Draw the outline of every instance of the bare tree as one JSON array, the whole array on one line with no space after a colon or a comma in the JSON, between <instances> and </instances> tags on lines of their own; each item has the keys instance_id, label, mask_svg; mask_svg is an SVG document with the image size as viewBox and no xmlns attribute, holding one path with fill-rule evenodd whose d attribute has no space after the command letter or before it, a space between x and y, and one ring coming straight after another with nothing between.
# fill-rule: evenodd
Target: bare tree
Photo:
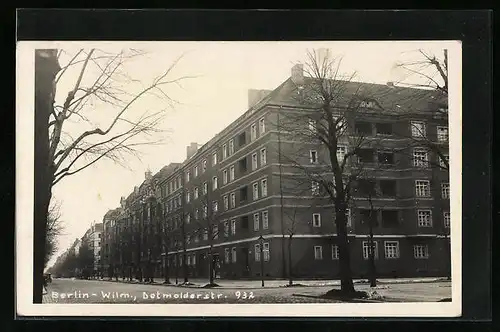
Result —
<instances>
[{"instance_id":1,"label":"bare tree","mask_svg":"<svg viewBox=\"0 0 500 332\"><path fill-rule=\"evenodd\" d=\"M62 233L64 229L63 222L61 219L60 202L53 200L50 206L47 219L46 230L46 235L45 258L45 265L48 263L58 249L58 238Z\"/></svg>"},{"instance_id":2,"label":"bare tree","mask_svg":"<svg viewBox=\"0 0 500 332\"><path fill-rule=\"evenodd\" d=\"M215 270L214 243L222 233L220 227L220 208L218 201L212 200L209 198L211 197L210 193L218 187L218 181L215 185L213 182L210 186L207 182L207 188L204 188L202 195L199 200L199 206L201 210L201 216L196 216L193 220L196 225L196 229L193 235L197 237L202 237L208 241L209 249L208 253L209 267L209 282L208 287L216 287L217 285L214 281ZM219 180L212 180L217 181Z\"/></svg>"},{"instance_id":3,"label":"bare tree","mask_svg":"<svg viewBox=\"0 0 500 332\"><path fill-rule=\"evenodd\" d=\"M448 120L448 90L449 86L448 65L448 50L444 49L440 55L421 49L414 51L416 55L412 60L396 62L393 68L396 75L401 77L395 84L414 88L413 93L401 95L401 102L412 102L424 99L428 100L433 98L435 105L435 112L440 118ZM417 133L416 137L411 134L409 147L422 147L438 156L438 162L429 164L433 167L449 172L449 159L447 153L447 143L444 147L442 143L433 141L428 138L424 128L413 126L411 129Z\"/></svg>"},{"instance_id":4,"label":"bare tree","mask_svg":"<svg viewBox=\"0 0 500 332\"><path fill-rule=\"evenodd\" d=\"M287 219L285 223L285 233L287 236L288 242L287 240L288 250L288 285L291 286L293 285L293 256L292 252L293 244L292 246L293 237L297 231L297 225L300 221L297 214L298 209L296 205L291 212L285 213ZM263 259L263 257L260 258Z\"/></svg>"},{"instance_id":5,"label":"bare tree","mask_svg":"<svg viewBox=\"0 0 500 332\"><path fill-rule=\"evenodd\" d=\"M182 81L193 76L172 77L174 68L182 57L178 58L161 74L145 84L126 74L126 62L138 57L145 56L144 52L132 49L112 53L97 49L86 50L82 49L71 55L62 49L55 56L55 50L37 52L36 63L36 132L49 133L40 137L38 154L35 159L40 158L38 170L40 175L36 178L37 194L35 198L36 214L45 211L43 219L35 218L35 246L34 277L34 303L41 303L42 295L44 250L46 217L52 193L52 187L68 176L78 173L104 159L124 165L125 156L139 156L139 146L159 143L160 125L167 114L166 110L177 103L166 91L167 86L180 86ZM157 105L161 105L158 110L146 109L141 103L147 96L158 99ZM70 86L61 103L55 96L55 86L59 90L64 86Z\"/></svg>"},{"instance_id":6,"label":"bare tree","mask_svg":"<svg viewBox=\"0 0 500 332\"><path fill-rule=\"evenodd\" d=\"M291 164L302 173L302 180L297 177L297 181L303 181L302 188L305 189L307 185L313 196L327 199L334 204L340 259L341 290L347 294L354 293L354 287L351 273L346 211L350 200L352 181L356 179L358 175L355 169L351 169L349 165L368 143L363 133L354 128L355 119L364 110L366 102L371 101L370 91L361 88L361 84L353 81L354 74L342 75L340 69L342 59L331 55L328 50L323 52L313 51L308 52L308 61L303 65L305 76L302 83L296 83L296 99L305 109L295 112L290 110L278 120L280 130L285 133L288 138L298 142L293 148L293 152L287 151L282 151L283 159ZM304 155L305 150L299 151L301 146L308 151L311 146L319 147L324 153L324 162L309 168L308 162L304 163L304 158L309 158L308 153ZM302 158L297 156L302 153Z\"/></svg>"}]
</instances>

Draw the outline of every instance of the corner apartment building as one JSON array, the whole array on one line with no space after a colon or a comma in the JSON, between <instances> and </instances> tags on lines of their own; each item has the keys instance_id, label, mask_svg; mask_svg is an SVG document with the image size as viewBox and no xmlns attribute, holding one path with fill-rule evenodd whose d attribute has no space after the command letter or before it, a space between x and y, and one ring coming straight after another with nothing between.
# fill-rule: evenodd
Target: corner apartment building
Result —
<instances>
[{"instance_id":1,"label":"corner apartment building","mask_svg":"<svg viewBox=\"0 0 500 332\"><path fill-rule=\"evenodd\" d=\"M101 240L103 228L103 224L94 222L81 239L81 244L85 243L89 248L93 255L93 260L92 269L93 273L97 274L102 272L101 259Z\"/></svg>"},{"instance_id":2,"label":"corner apartment building","mask_svg":"<svg viewBox=\"0 0 500 332\"><path fill-rule=\"evenodd\" d=\"M140 244L155 248L156 257L160 248L164 257L161 266L156 258L156 272L161 274L166 265L172 271L187 270L191 277L208 277L209 259L213 260L216 275L225 278L279 278L287 275L290 249L292 272L295 277L336 277L339 270L334 207L326 197L319 197L314 183L304 174L304 170L318 170L326 164L328 153L321 145L300 140L295 133L278 125L291 114L314 111L313 107L297 101L298 88L310 83L301 66L293 66L290 78L273 91L249 90L249 110L200 148L195 142L187 148L187 160L164 172L150 191L148 209L140 208L134 223L138 225L151 225L151 231L142 230ZM351 194L353 198L348 211L348 225L352 270L355 277L367 276L369 268L368 234L371 228L374 237L376 267L378 276L402 277L407 276L444 275L449 267L450 190L448 176L435 150L429 148L429 142L447 156L448 140L447 113L439 110L447 107L447 103L434 96L433 92L392 86L353 82L352 85L371 92L372 98L360 101L360 108L345 118L353 129L339 144L337 153L343 155L349 148L350 138L363 135L367 142L357 154L357 160L346 169L352 171L362 163L366 179L360 179L359 189ZM160 242L144 240L144 236L155 229L162 234ZM145 202L145 193L137 189L135 195ZM367 222L367 215L373 215L372 223ZM144 246L139 252L146 255Z\"/></svg>"}]
</instances>

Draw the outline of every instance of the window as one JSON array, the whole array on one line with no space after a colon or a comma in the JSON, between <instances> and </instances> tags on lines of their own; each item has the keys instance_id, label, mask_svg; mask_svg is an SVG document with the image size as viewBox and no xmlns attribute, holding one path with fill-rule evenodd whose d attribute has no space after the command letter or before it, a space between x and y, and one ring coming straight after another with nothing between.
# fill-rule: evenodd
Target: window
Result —
<instances>
[{"instance_id":1,"label":"window","mask_svg":"<svg viewBox=\"0 0 500 332\"><path fill-rule=\"evenodd\" d=\"M202 163L202 172L205 172L207 168L207 160L203 160Z\"/></svg>"},{"instance_id":2,"label":"window","mask_svg":"<svg viewBox=\"0 0 500 332\"><path fill-rule=\"evenodd\" d=\"M194 199L197 199L199 196L199 191L198 187L195 187L194 190Z\"/></svg>"},{"instance_id":3,"label":"window","mask_svg":"<svg viewBox=\"0 0 500 332\"><path fill-rule=\"evenodd\" d=\"M206 228L203 233L203 238L204 240L208 240L208 231Z\"/></svg>"},{"instance_id":4,"label":"window","mask_svg":"<svg viewBox=\"0 0 500 332\"><path fill-rule=\"evenodd\" d=\"M254 183L253 186L253 200L257 200L258 198L258 183Z\"/></svg>"},{"instance_id":5,"label":"window","mask_svg":"<svg viewBox=\"0 0 500 332\"><path fill-rule=\"evenodd\" d=\"M231 139L229 142L229 155L232 155L234 152L234 139Z\"/></svg>"},{"instance_id":6,"label":"window","mask_svg":"<svg viewBox=\"0 0 500 332\"><path fill-rule=\"evenodd\" d=\"M198 175L198 166L195 166L194 169L194 176L197 177Z\"/></svg>"},{"instance_id":7,"label":"window","mask_svg":"<svg viewBox=\"0 0 500 332\"><path fill-rule=\"evenodd\" d=\"M215 214L218 210L218 203L217 201L213 201L212 204L213 211Z\"/></svg>"},{"instance_id":8,"label":"window","mask_svg":"<svg viewBox=\"0 0 500 332\"><path fill-rule=\"evenodd\" d=\"M312 221L313 227L321 227L321 215L318 213L313 213L312 217Z\"/></svg>"},{"instance_id":9,"label":"window","mask_svg":"<svg viewBox=\"0 0 500 332\"><path fill-rule=\"evenodd\" d=\"M380 180L380 183L379 181L381 195L385 197L395 197L396 195L396 180Z\"/></svg>"},{"instance_id":10,"label":"window","mask_svg":"<svg viewBox=\"0 0 500 332\"><path fill-rule=\"evenodd\" d=\"M237 252L235 247L234 246L231 250L232 256L232 262L235 263L236 263L237 259Z\"/></svg>"},{"instance_id":11,"label":"window","mask_svg":"<svg viewBox=\"0 0 500 332\"><path fill-rule=\"evenodd\" d=\"M235 207L235 193L232 193L230 194L231 208L233 208Z\"/></svg>"},{"instance_id":12,"label":"window","mask_svg":"<svg viewBox=\"0 0 500 332\"><path fill-rule=\"evenodd\" d=\"M259 121L259 128L260 134L261 136L264 132L265 134L265 119L263 118L262 117Z\"/></svg>"},{"instance_id":13,"label":"window","mask_svg":"<svg viewBox=\"0 0 500 332\"><path fill-rule=\"evenodd\" d=\"M416 195L418 197L430 197L430 181L428 180L417 180L415 181Z\"/></svg>"},{"instance_id":14,"label":"window","mask_svg":"<svg viewBox=\"0 0 500 332\"><path fill-rule=\"evenodd\" d=\"M439 126L437 128L437 138L439 142L447 142L449 138L448 127L440 126Z\"/></svg>"},{"instance_id":15,"label":"window","mask_svg":"<svg viewBox=\"0 0 500 332\"><path fill-rule=\"evenodd\" d=\"M257 137L257 128L256 124L252 124L251 127L251 139L252 141L256 139Z\"/></svg>"},{"instance_id":16,"label":"window","mask_svg":"<svg viewBox=\"0 0 500 332\"><path fill-rule=\"evenodd\" d=\"M236 220L234 219L232 220L231 221L231 235L235 235L236 233Z\"/></svg>"},{"instance_id":17,"label":"window","mask_svg":"<svg viewBox=\"0 0 500 332\"><path fill-rule=\"evenodd\" d=\"M318 162L318 158L317 151L315 150L310 150L310 163L312 164L316 164Z\"/></svg>"},{"instance_id":18,"label":"window","mask_svg":"<svg viewBox=\"0 0 500 332\"><path fill-rule=\"evenodd\" d=\"M263 257L266 262L270 260L270 250L269 243L263 243Z\"/></svg>"},{"instance_id":19,"label":"window","mask_svg":"<svg viewBox=\"0 0 500 332\"><path fill-rule=\"evenodd\" d=\"M450 184L448 183L442 183L441 186L441 195L443 199L449 199L450 197Z\"/></svg>"},{"instance_id":20,"label":"window","mask_svg":"<svg viewBox=\"0 0 500 332\"><path fill-rule=\"evenodd\" d=\"M223 159L226 159L228 156L227 144L223 144L222 153L223 151Z\"/></svg>"},{"instance_id":21,"label":"window","mask_svg":"<svg viewBox=\"0 0 500 332\"><path fill-rule=\"evenodd\" d=\"M217 163L217 152L214 152L212 156L212 165L216 165Z\"/></svg>"},{"instance_id":22,"label":"window","mask_svg":"<svg viewBox=\"0 0 500 332\"><path fill-rule=\"evenodd\" d=\"M337 149L337 154L336 152L337 159L340 165L342 163L346 154L346 147L344 146L338 146Z\"/></svg>"},{"instance_id":23,"label":"window","mask_svg":"<svg viewBox=\"0 0 500 332\"><path fill-rule=\"evenodd\" d=\"M208 186L207 182L204 182L203 185L203 194L205 194L205 196L208 192Z\"/></svg>"},{"instance_id":24,"label":"window","mask_svg":"<svg viewBox=\"0 0 500 332\"><path fill-rule=\"evenodd\" d=\"M370 258L370 245L369 241L363 241L362 245L363 255L363 259L367 260L368 259ZM377 241L373 241L373 245L372 248L375 260L376 259L378 258L378 245Z\"/></svg>"},{"instance_id":25,"label":"window","mask_svg":"<svg viewBox=\"0 0 500 332\"><path fill-rule=\"evenodd\" d=\"M262 197L266 197L267 195L267 181L268 180L265 179L261 180L261 193Z\"/></svg>"},{"instance_id":26,"label":"window","mask_svg":"<svg viewBox=\"0 0 500 332\"><path fill-rule=\"evenodd\" d=\"M229 248L225 248L224 252L225 254L224 259L225 263L229 263L230 261L230 250Z\"/></svg>"},{"instance_id":27,"label":"window","mask_svg":"<svg viewBox=\"0 0 500 332\"><path fill-rule=\"evenodd\" d=\"M186 202L189 203L190 201L190 194L189 190L186 194Z\"/></svg>"},{"instance_id":28,"label":"window","mask_svg":"<svg viewBox=\"0 0 500 332\"><path fill-rule=\"evenodd\" d=\"M448 169L449 167L449 155L447 154L442 154L442 156L440 155L438 155L439 162L439 166L443 168Z\"/></svg>"},{"instance_id":29,"label":"window","mask_svg":"<svg viewBox=\"0 0 500 332\"><path fill-rule=\"evenodd\" d=\"M418 167L427 167L428 165L428 153L426 149L422 148L415 148L413 151L413 166Z\"/></svg>"},{"instance_id":30,"label":"window","mask_svg":"<svg viewBox=\"0 0 500 332\"><path fill-rule=\"evenodd\" d=\"M228 172L226 168L224 171L223 169L223 185L227 184L228 180Z\"/></svg>"},{"instance_id":31,"label":"window","mask_svg":"<svg viewBox=\"0 0 500 332\"><path fill-rule=\"evenodd\" d=\"M229 236L229 223L230 222L226 221L224 223L224 236L227 237Z\"/></svg>"},{"instance_id":32,"label":"window","mask_svg":"<svg viewBox=\"0 0 500 332\"><path fill-rule=\"evenodd\" d=\"M261 166L265 165L267 162L267 158L266 149L264 148L263 147L260 151L260 160Z\"/></svg>"},{"instance_id":33,"label":"window","mask_svg":"<svg viewBox=\"0 0 500 332\"><path fill-rule=\"evenodd\" d=\"M233 181L235 178L235 168L233 164L231 167L230 165L229 181Z\"/></svg>"},{"instance_id":34,"label":"window","mask_svg":"<svg viewBox=\"0 0 500 332\"><path fill-rule=\"evenodd\" d=\"M199 216L199 209L197 209L195 210L194 219L197 220L198 220Z\"/></svg>"},{"instance_id":35,"label":"window","mask_svg":"<svg viewBox=\"0 0 500 332\"><path fill-rule=\"evenodd\" d=\"M429 255L428 245L415 245L413 246L414 258L417 259L426 259L430 256Z\"/></svg>"},{"instance_id":36,"label":"window","mask_svg":"<svg viewBox=\"0 0 500 332\"><path fill-rule=\"evenodd\" d=\"M351 212L350 212L351 210L350 209L346 209L346 210L345 214L346 212L347 227L351 227Z\"/></svg>"},{"instance_id":37,"label":"window","mask_svg":"<svg viewBox=\"0 0 500 332\"><path fill-rule=\"evenodd\" d=\"M393 165L394 163L394 154L391 152L379 152L378 155L378 159L379 163L387 165Z\"/></svg>"},{"instance_id":38,"label":"window","mask_svg":"<svg viewBox=\"0 0 500 332\"><path fill-rule=\"evenodd\" d=\"M319 195L319 191L320 187L319 188L319 183L315 181L312 181L311 186L311 191L313 196L315 196Z\"/></svg>"},{"instance_id":39,"label":"window","mask_svg":"<svg viewBox=\"0 0 500 332\"><path fill-rule=\"evenodd\" d=\"M411 124L411 133L412 137L421 138L425 137L426 135L426 127L424 122L416 121L412 121Z\"/></svg>"},{"instance_id":40,"label":"window","mask_svg":"<svg viewBox=\"0 0 500 332\"><path fill-rule=\"evenodd\" d=\"M212 229L212 237L214 240L218 239L218 234L219 230L218 229L218 225L214 225Z\"/></svg>"},{"instance_id":41,"label":"window","mask_svg":"<svg viewBox=\"0 0 500 332\"><path fill-rule=\"evenodd\" d=\"M385 241L384 244L385 254L385 258L388 259L395 259L399 258L399 242L397 241Z\"/></svg>"},{"instance_id":42,"label":"window","mask_svg":"<svg viewBox=\"0 0 500 332\"><path fill-rule=\"evenodd\" d=\"M314 246L314 259L317 260L322 260L323 256L322 258L322 246Z\"/></svg>"},{"instance_id":43,"label":"window","mask_svg":"<svg viewBox=\"0 0 500 332\"><path fill-rule=\"evenodd\" d=\"M371 123L360 121L356 121L355 124L355 130L358 135L365 136L371 136L372 134L372 127Z\"/></svg>"},{"instance_id":44,"label":"window","mask_svg":"<svg viewBox=\"0 0 500 332\"><path fill-rule=\"evenodd\" d=\"M173 183L173 191L176 191L177 189L177 183L176 179Z\"/></svg>"},{"instance_id":45,"label":"window","mask_svg":"<svg viewBox=\"0 0 500 332\"><path fill-rule=\"evenodd\" d=\"M247 158L245 157L238 161L238 166L240 174L242 174L246 172L247 170Z\"/></svg>"},{"instance_id":46,"label":"window","mask_svg":"<svg viewBox=\"0 0 500 332\"><path fill-rule=\"evenodd\" d=\"M370 209L360 209L359 211L360 219L363 225L370 226L370 222L371 223L371 227L378 227L377 211L373 211Z\"/></svg>"},{"instance_id":47,"label":"window","mask_svg":"<svg viewBox=\"0 0 500 332\"><path fill-rule=\"evenodd\" d=\"M376 184L375 180L371 179L359 179L357 183L358 187L358 192L360 195L369 196L376 196Z\"/></svg>"},{"instance_id":48,"label":"window","mask_svg":"<svg viewBox=\"0 0 500 332\"><path fill-rule=\"evenodd\" d=\"M190 244L191 240L191 236L189 235L187 235L186 238L186 244Z\"/></svg>"},{"instance_id":49,"label":"window","mask_svg":"<svg viewBox=\"0 0 500 332\"><path fill-rule=\"evenodd\" d=\"M381 211L382 223L382 227L387 228L393 228L398 227L399 223L398 216L398 211L396 210L383 210Z\"/></svg>"},{"instance_id":50,"label":"window","mask_svg":"<svg viewBox=\"0 0 500 332\"><path fill-rule=\"evenodd\" d=\"M255 260L256 262L260 262L260 258L261 254L260 244L255 244L254 248L255 254Z\"/></svg>"},{"instance_id":51,"label":"window","mask_svg":"<svg viewBox=\"0 0 500 332\"><path fill-rule=\"evenodd\" d=\"M417 210L417 216L418 226L421 227L431 227L432 225L432 214L431 210Z\"/></svg>"},{"instance_id":52,"label":"window","mask_svg":"<svg viewBox=\"0 0 500 332\"><path fill-rule=\"evenodd\" d=\"M190 214L186 214L186 223L189 224L190 223L190 219L191 215Z\"/></svg>"},{"instance_id":53,"label":"window","mask_svg":"<svg viewBox=\"0 0 500 332\"><path fill-rule=\"evenodd\" d=\"M374 108L376 104L375 103L374 101L364 100L365 101L361 101L360 106L362 108Z\"/></svg>"},{"instance_id":54,"label":"window","mask_svg":"<svg viewBox=\"0 0 500 332\"><path fill-rule=\"evenodd\" d=\"M190 180L190 174L191 174L188 170L186 173L186 182L187 184Z\"/></svg>"},{"instance_id":55,"label":"window","mask_svg":"<svg viewBox=\"0 0 500 332\"><path fill-rule=\"evenodd\" d=\"M228 197L229 196L225 195L224 194L223 199L224 210L228 210L229 208L229 202Z\"/></svg>"},{"instance_id":56,"label":"window","mask_svg":"<svg viewBox=\"0 0 500 332\"><path fill-rule=\"evenodd\" d=\"M183 264L183 258L181 255L179 258L179 266L180 268Z\"/></svg>"},{"instance_id":57,"label":"window","mask_svg":"<svg viewBox=\"0 0 500 332\"><path fill-rule=\"evenodd\" d=\"M207 218L208 214L208 206L205 205L203 208L203 218Z\"/></svg>"},{"instance_id":58,"label":"window","mask_svg":"<svg viewBox=\"0 0 500 332\"><path fill-rule=\"evenodd\" d=\"M216 176L215 175L212 179L212 185L213 189L211 190L217 190L218 188L218 180Z\"/></svg>"},{"instance_id":59,"label":"window","mask_svg":"<svg viewBox=\"0 0 500 332\"><path fill-rule=\"evenodd\" d=\"M332 245L332 259L334 260L338 260L340 256L339 253L339 249L338 245Z\"/></svg>"},{"instance_id":60,"label":"window","mask_svg":"<svg viewBox=\"0 0 500 332\"><path fill-rule=\"evenodd\" d=\"M259 213L255 213L253 216L254 222L254 231L258 231L260 227L260 222Z\"/></svg>"},{"instance_id":61,"label":"window","mask_svg":"<svg viewBox=\"0 0 500 332\"><path fill-rule=\"evenodd\" d=\"M252 170L256 170L258 168L258 164L257 153L253 153L252 156Z\"/></svg>"},{"instance_id":62,"label":"window","mask_svg":"<svg viewBox=\"0 0 500 332\"><path fill-rule=\"evenodd\" d=\"M357 153L359 163L369 163L374 162L374 150L372 149L359 149Z\"/></svg>"},{"instance_id":63,"label":"window","mask_svg":"<svg viewBox=\"0 0 500 332\"><path fill-rule=\"evenodd\" d=\"M376 133L380 135L392 135L393 131L392 124L390 123L377 123L376 126Z\"/></svg>"},{"instance_id":64,"label":"window","mask_svg":"<svg viewBox=\"0 0 500 332\"><path fill-rule=\"evenodd\" d=\"M245 132L242 132L242 133L238 135L238 146L241 147L245 145L246 143L246 136Z\"/></svg>"},{"instance_id":65,"label":"window","mask_svg":"<svg viewBox=\"0 0 500 332\"><path fill-rule=\"evenodd\" d=\"M262 229L266 230L266 228L267 230L269 226L268 219L268 213L267 211L263 211L262 214Z\"/></svg>"},{"instance_id":66,"label":"window","mask_svg":"<svg viewBox=\"0 0 500 332\"><path fill-rule=\"evenodd\" d=\"M196 265L196 255L193 254L192 256L192 260L191 261L192 265Z\"/></svg>"},{"instance_id":67,"label":"window","mask_svg":"<svg viewBox=\"0 0 500 332\"><path fill-rule=\"evenodd\" d=\"M194 242L197 243L199 242L199 234L195 234L194 237Z\"/></svg>"},{"instance_id":68,"label":"window","mask_svg":"<svg viewBox=\"0 0 500 332\"><path fill-rule=\"evenodd\" d=\"M248 186L245 186L239 189L240 202L244 202L248 200Z\"/></svg>"},{"instance_id":69,"label":"window","mask_svg":"<svg viewBox=\"0 0 500 332\"><path fill-rule=\"evenodd\" d=\"M451 217L450 212L444 212L443 215L443 219L444 225L447 229L448 228L450 227L450 223Z\"/></svg>"}]
</instances>

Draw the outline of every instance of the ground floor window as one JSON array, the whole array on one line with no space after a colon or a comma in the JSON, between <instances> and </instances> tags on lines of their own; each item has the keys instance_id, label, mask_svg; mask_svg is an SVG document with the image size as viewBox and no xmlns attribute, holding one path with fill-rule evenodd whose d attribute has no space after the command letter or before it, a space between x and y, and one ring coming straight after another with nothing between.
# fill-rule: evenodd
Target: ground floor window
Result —
<instances>
[{"instance_id":1,"label":"ground floor window","mask_svg":"<svg viewBox=\"0 0 500 332\"><path fill-rule=\"evenodd\" d=\"M370 242L368 241L363 241L362 245L363 257L366 260L370 258ZM377 259L378 257L378 245L377 241L373 241L373 246L374 258Z\"/></svg>"},{"instance_id":2,"label":"ground floor window","mask_svg":"<svg viewBox=\"0 0 500 332\"><path fill-rule=\"evenodd\" d=\"M384 245L385 251L385 258L388 259L394 259L399 258L399 242L397 241L385 241Z\"/></svg>"},{"instance_id":3,"label":"ground floor window","mask_svg":"<svg viewBox=\"0 0 500 332\"><path fill-rule=\"evenodd\" d=\"M413 248L414 254L414 258L419 259L427 259L429 256L429 252L428 245L424 245L420 244L418 245L414 245Z\"/></svg>"}]
</instances>

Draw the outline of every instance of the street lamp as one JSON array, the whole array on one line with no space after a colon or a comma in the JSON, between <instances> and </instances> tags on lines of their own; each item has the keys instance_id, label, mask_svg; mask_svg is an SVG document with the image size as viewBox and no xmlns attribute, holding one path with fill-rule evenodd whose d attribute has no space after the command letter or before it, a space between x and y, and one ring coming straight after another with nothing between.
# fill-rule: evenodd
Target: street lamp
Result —
<instances>
[{"instance_id":1,"label":"street lamp","mask_svg":"<svg viewBox=\"0 0 500 332\"><path fill-rule=\"evenodd\" d=\"M262 235L260 235L260 237L258 239L260 243L260 251L261 273L261 286L264 287L264 260L263 247L263 243L264 239Z\"/></svg>"}]
</instances>

